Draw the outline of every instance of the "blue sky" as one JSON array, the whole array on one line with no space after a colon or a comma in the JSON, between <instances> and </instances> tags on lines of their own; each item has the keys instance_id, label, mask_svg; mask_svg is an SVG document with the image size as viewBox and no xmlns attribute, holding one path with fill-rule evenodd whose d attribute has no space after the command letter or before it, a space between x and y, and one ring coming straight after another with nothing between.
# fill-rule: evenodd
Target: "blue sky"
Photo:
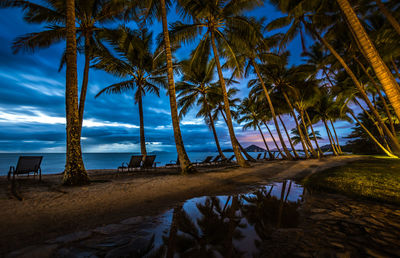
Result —
<instances>
[{"instance_id":1,"label":"blue sky","mask_svg":"<svg viewBox=\"0 0 400 258\"><path fill-rule=\"evenodd\" d=\"M39 49L35 53L21 52L13 54L11 49L12 41L18 36L33 32L40 31L41 26L28 24L23 21L23 13L18 9L0 9L0 148L0 152L65 152L65 103L64 98L65 76L65 69L58 73L58 68L65 43L54 45L47 49ZM134 103L132 92L119 95L105 95L95 99L94 96L103 88L120 80L104 72L92 69L90 73L82 141L83 152L136 152L140 150L139 143L139 121L137 107ZM144 121L147 146L150 151L174 151L175 147L170 117L169 102L164 90L162 90L159 98L153 95L144 96L144 104L145 116ZM188 151L203 150L215 150L215 145L212 133L200 118L194 116L196 109L181 120L181 127L185 145ZM253 144L263 147L262 140L258 132L244 131L236 123L235 128L239 141L245 146ZM258 17L266 16L268 21L282 15L272 7L267 5L250 13ZM223 148L230 148L230 142L227 129L222 121L216 121L216 128ZM288 46L291 52L291 63L300 63L300 43L297 39ZM345 122L337 123L338 134L344 136L348 134L351 125ZM185 58L191 50L191 46L183 46L176 52L177 58ZM241 90L238 97L244 97L248 91L246 85L248 79L242 79L237 87ZM78 56L78 80L82 80L83 56ZM155 23L151 28L156 36L161 30L160 24ZM175 22L178 18L174 9L169 16L169 22ZM323 142L328 143L324 128L318 126L317 130L321 131ZM293 128L294 124L286 117L288 128ZM272 138L267 137L269 145L273 148Z\"/></svg>"}]
</instances>

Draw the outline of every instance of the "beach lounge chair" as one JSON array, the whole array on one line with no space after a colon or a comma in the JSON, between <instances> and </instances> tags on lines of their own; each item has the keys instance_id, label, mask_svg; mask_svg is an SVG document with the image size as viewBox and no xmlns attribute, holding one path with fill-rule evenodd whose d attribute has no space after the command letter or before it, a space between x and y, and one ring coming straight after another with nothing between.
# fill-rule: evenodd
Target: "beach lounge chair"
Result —
<instances>
[{"instance_id":1,"label":"beach lounge chair","mask_svg":"<svg viewBox=\"0 0 400 258\"><path fill-rule=\"evenodd\" d=\"M128 172L129 171L134 169L139 168L141 167L142 159L143 159L143 155L132 155L130 161L125 167L125 163L122 163L122 166L118 167L118 171L122 171L123 172L126 168Z\"/></svg>"},{"instance_id":2,"label":"beach lounge chair","mask_svg":"<svg viewBox=\"0 0 400 258\"><path fill-rule=\"evenodd\" d=\"M35 175L39 175L39 181L41 181L41 170L40 166L43 156L19 156L18 162L16 166L17 167L11 166L9 171L8 174L8 179L9 181L12 174L12 179L14 183L15 177L15 175L27 174L29 176L30 173L33 173L35 178Z\"/></svg>"},{"instance_id":3,"label":"beach lounge chair","mask_svg":"<svg viewBox=\"0 0 400 258\"><path fill-rule=\"evenodd\" d=\"M221 155L217 155L214 159L212 159L210 163L212 164L216 163L220 161Z\"/></svg>"},{"instance_id":4,"label":"beach lounge chair","mask_svg":"<svg viewBox=\"0 0 400 258\"><path fill-rule=\"evenodd\" d=\"M260 160L261 158L262 153L259 153L257 156L256 160Z\"/></svg>"},{"instance_id":5,"label":"beach lounge chair","mask_svg":"<svg viewBox=\"0 0 400 258\"><path fill-rule=\"evenodd\" d=\"M194 163L194 165L202 165L209 164L211 161L213 157L214 156L207 156L203 161Z\"/></svg>"},{"instance_id":6,"label":"beach lounge chair","mask_svg":"<svg viewBox=\"0 0 400 258\"><path fill-rule=\"evenodd\" d=\"M175 160L171 160L170 163L169 163L164 166L168 167L175 166L179 166L180 164L178 156L175 162Z\"/></svg>"},{"instance_id":7,"label":"beach lounge chair","mask_svg":"<svg viewBox=\"0 0 400 258\"><path fill-rule=\"evenodd\" d=\"M142 165L142 167L140 168L145 169L156 168L156 164L160 162L155 162L156 156L157 155L146 155L144 158Z\"/></svg>"}]
</instances>

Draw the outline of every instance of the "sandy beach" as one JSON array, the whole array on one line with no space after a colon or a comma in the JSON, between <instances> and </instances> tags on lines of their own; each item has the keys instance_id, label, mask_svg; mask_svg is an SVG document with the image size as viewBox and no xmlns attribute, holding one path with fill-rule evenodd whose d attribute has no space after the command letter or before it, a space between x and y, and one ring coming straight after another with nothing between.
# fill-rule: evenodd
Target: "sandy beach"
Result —
<instances>
[{"instance_id":1,"label":"sandy beach","mask_svg":"<svg viewBox=\"0 0 400 258\"><path fill-rule=\"evenodd\" d=\"M68 233L108 224L126 218L142 215L156 215L189 198L206 195L225 194L244 191L258 185L265 184L273 180L289 179L294 177L323 170L330 167L339 166L351 161L362 158L361 156L343 156L339 157L327 157L320 160L284 161L268 161L253 163L252 168L241 168L233 166L222 168L199 168L199 174L184 176L180 176L176 170L161 170L142 172L135 172L117 175L115 171L89 171L92 181L89 186L77 187L60 187L61 175L44 175L42 184L31 178L21 178L18 183L17 188L19 195L24 199L20 201L11 194L10 184L4 176L0 180L0 233L0 249L3 254L11 251Z\"/></svg>"}]
</instances>

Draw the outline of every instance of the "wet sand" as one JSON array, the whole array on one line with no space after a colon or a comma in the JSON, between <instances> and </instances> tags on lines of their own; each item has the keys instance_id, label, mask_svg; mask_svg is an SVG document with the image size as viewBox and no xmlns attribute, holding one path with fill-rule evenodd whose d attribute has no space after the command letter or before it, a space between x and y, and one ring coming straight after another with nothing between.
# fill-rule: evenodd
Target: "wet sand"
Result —
<instances>
[{"instance_id":1,"label":"wet sand","mask_svg":"<svg viewBox=\"0 0 400 258\"><path fill-rule=\"evenodd\" d=\"M339 157L329 157L319 160L285 161L265 161L252 164L252 168L240 168L236 166L221 168L214 167L200 168L198 174L181 177L176 169L160 169L155 171L135 172L119 174L111 170L104 170L90 171L90 176L93 181L89 186L77 187L60 187L61 175L44 175L42 184L33 180L32 176L18 180L17 189L22 201L15 198L11 193L10 184L5 177L0 178L0 254L8 253L13 250L37 243L69 233L92 228L135 216L146 215L156 215L187 199L205 195L227 194L244 191L256 186L268 183L273 180L289 179L301 175L317 172L330 167L339 166L351 161L362 158L361 156L343 156Z\"/></svg>"}]
</instances>

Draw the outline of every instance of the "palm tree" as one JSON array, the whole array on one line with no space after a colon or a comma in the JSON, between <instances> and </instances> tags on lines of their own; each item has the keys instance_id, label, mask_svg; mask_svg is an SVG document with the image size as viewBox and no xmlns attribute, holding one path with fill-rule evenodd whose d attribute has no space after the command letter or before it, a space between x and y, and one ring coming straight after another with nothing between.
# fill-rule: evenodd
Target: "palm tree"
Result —
<instances>
[{"instance_id":1,"label":"palm tree","mask_svg":"<svg viewBox=\"0 0 400 258\"><path fill-rule=\"evenodd\" d=\"M248 128L253 128L255 131L257 128L262 138L269 155L270 159L274 157L271 152L266 141L263 133L260 126L261 121L260 120L260 116L259 109L257 106L257 104L254 99L246 98L242 100L242 102L238 109L239 115L240 113L240 117L237 122L241 123L246 122L243 126L243 130L250 129Z\"/></svg>"},{"instance_id":2,"label":"palm tree","mask_svg":"<svg viewBox=\"0 0 400 258\"><path fill-rule=\"evenodd\" d=\"M354 32L355 39L359 42L361 52L362 52L371 65L375 72L379 80L395 111L397 116L400 118L400 95L399 86L390 70L383 61L370 38L369 37L348 0L336 0L347 19L351 30Z\"/></svg>"},{"instance_id":3,"label":"palm tree","mask_svg":"<svg viewBox=\"0 0 400 258\"><path fill-rule=\"evenodd\" d=\"M84 166L81 149L80 138L78 104L77 66L77 52L76 39L75 16L75 0L68 0L66 3L66 58L67 62L66 77L66 108L67 128L66 132L67 138L66 162L63 179L63 185L81 185L89 183L89 178Z\"/></svg>"},{"instance_id":4,"label":"palm tree","mask_svg":"<svg viewBox=\"0 0 400 258\"><path fill-rule=\"evenodd\" d=\"M212 113L212 107L210 106L209 99L212 98L212 92L210 92L215 66L215 62L212 61L206 62L208 58L197 64L193 64L192 60L186 60L181 62L180 65L183 75L181 81L176 84L176 88L179 93L178 98L178 105L181 109L178 117L182 118L194 104L201 107L196 117L203 117L212 130L217 148L218 152L222 159L226 159L226 158L221 149L215 127L214 120Z\"/></svg>"},{"instance_id":5,"label":"palm tree","mask_svg":"<svg viewBox=\"0 0 400 258\"><path fill-rule=\"evenodd\" d=\"M79 101L79 111L80 133L81 133L84 114L84 109L89 78L89 70L91 61L94 57L94 53L105 48L98 36L102 33L109 30L102 26L120 17L123 10L123 5L117 3L113 0L77 0L75 3L76 34L77 38L78 49L83 49L83 53L85 57L84 63L83 76ZM44 30L27 34L19 37L14 41L13 46L14 52L18 52L20 49L33 51L37 48L46 48L66 38L66 16L65 1L58 0L54 1L50 0L45 0L43 5L39 5L31 1L3 1L1 4L8 7L19 7L24 9L26 13L24 19L30 23L40 23L47 24ZM61 60L60 71L66 60L65 52Z\"/></svg>"},{"instance_id":6,"label":"palm tree","mask_svg":"<svg viewBox=\"0 0 400 258\"><path fill-rule=\"evenodd\" d=\"M103 70L113 75L123 78L129 79L106 87L95 96L97 97L104 93L110 94L115 93L119 94L129 90L136 89L134 96L135 104L138 104L140 123L140 143L142 155L147 155L145 140L144 129L143 106L142 99L146 92L154 93L159 97L159 87L166 87L165 64L165 52L160 48L153 52L151 51L152 45L152 33L146 29L136 30L131 30L126 27L121 27L116 31L108 33L102 36L113 48L114 52L118 53L117 57L106 51L96 57L95 68Z\"/></svg>"},{"instance_id":7,"label":"palm tree","mask_svg":"<svg viewBox=\"0 0 400 258\"><path fill-rule=\"evenodd\" d=\"M240 29L247 29L242 26L228 30L229 34L229 40L233 42L237 45L236 47L241 53L248 61L248 66L252 66L258 78L266 98L279 139L283 149L286 155L286 158L291 159L293 158L291 154L286 145L281 133L278 121L276 117L275 110L266 86L259 69L256 59L265 60L266 57L272 55L269 52L271 48L277 43L280 35L268 38L263 38L262 33L263 28L262 21L258 22L253 19L250 21L252 26L250 27L253 32L250 38L243 40L243 38L239 39L236 35ZM239 34L246 34L243 32Z\"/></svg>"},{"instance_id":8,"label":"palm tree","mask_svg":"<svg viewBox=\"0 0 400 258\"><path fill-rule=\"evenodd\" d=\"M156 18L161 21L163 32L163 43L165 50L167 67L168 89L168 93L170 105L172 124L175 142L181 169L181 174L195 173L196 171L189 159L183 143L182 135L180 127L177 107L176 92L174 78L174 71L170 38L168 27L167 14L167 10L171 5L171 0L162 0L158 1L152 0L140 0L142 1L133 0L131 1L121 1L126 5L127 13L124 15L128 17L133 17L140 20L142 24L147 23L152 23L154 18Z\"/></svg>"},{"instance_id":9,"label":"palm tree","mask_svg":"<svg viewBox=\"0 0 400 258\"><path fill-rule=\"evenodd\" d=\"M230 136L232 145L238 164L243 167L249 166L241 154L236 138L233 126L232 121L225 81L223 77L222 69L220 61L220 55L233 62L236 58L236 53L232 48L233 46L226 40L225 36L226 30L230 27L245 27L250 25L246 19L240 15L246 10L250 10L262 4L261 0L225 1L220 0L212 1L182 0L178 0L180 6L180 10L183 16L192 17L193 24L185 24L181 22L174 23L172 27L173 35L174 39L178 41L187 42L194 40L200 34L202 34L200 42L194 55L207 53L205 50L209 50L211 46L215 61L222 90L224 101L224 107ZM207 30L204 34L202 32L203 28Z\"/></svg>"}]
</instances>

